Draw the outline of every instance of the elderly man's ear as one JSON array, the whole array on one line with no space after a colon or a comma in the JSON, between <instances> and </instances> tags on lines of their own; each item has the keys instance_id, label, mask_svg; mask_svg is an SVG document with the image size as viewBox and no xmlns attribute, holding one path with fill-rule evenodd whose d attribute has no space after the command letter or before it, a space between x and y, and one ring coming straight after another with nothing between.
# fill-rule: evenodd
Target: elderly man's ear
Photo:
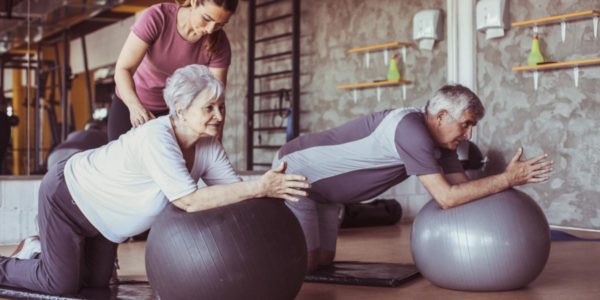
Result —
<instances>
[{"instance_id":1,"label":"elderly man's ear","mask_svg":"<svg viewBox=\"0 0 600 300\"><path fill-rule=\"evenodd\" d=\"M450 118L450 119L446 121L451 121L452 119L452 118L447 110L443 109L442 108L435 116L436 124L439 126L441 126L444 119L445 118Z\"/></svg>"}]
</instances>

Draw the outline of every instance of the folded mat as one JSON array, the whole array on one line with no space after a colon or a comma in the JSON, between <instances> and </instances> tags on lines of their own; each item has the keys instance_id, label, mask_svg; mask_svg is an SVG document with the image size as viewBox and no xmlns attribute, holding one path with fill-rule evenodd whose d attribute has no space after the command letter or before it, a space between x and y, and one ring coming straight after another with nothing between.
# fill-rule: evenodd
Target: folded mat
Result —
<instances>
[{"instance_id":1,"label":"folded mat","mask_svg":"<svg viewBox=\"0 0 600 300\"><path fill-rule=\"evenodd\" d=\"M340 261L334 263L330 266L318 270L306 276L305 281L337 284L356 285L368 286L391 287L396 287L405 282L419 275L418 271L414 265L390 263L376 263L360 262Z\"/></svg>"}]
</instances>

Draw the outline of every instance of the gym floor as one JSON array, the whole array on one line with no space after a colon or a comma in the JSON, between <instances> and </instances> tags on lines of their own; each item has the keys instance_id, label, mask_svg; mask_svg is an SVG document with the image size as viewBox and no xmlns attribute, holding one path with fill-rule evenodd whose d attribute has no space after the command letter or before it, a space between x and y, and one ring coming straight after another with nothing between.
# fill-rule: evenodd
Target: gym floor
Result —
<instances>
[{"instance_id":1,"label":"gym floor","mask_svg":"<svg viewBox=\"0 0 600 300\"><path fill-rule=\"evenodd\" d=\"M509 292L477 293L454 291L436 287L420 276L396 288L379 288L309 283L305 283L296 299L301 300L352 300L375 299L379 300L392 299L517 299L567 299L571 300L584 299L598 299L600 292L600 242L570 241L566 242L553 242L548 263L540 276L526 288ZM343 229L339 235L337 260L347 260L371 262L412 263L410 251L410 224L402 224L394 226L348 229ZM120 279L133 280L146 280L144 262L145 242L133 242L120 245L119 250L120 267L119 273ZM15 246L0 246L0 255L9 255ZM600 237L598 234L577 234L583 237Z\"/></svg>"}]
</instances>

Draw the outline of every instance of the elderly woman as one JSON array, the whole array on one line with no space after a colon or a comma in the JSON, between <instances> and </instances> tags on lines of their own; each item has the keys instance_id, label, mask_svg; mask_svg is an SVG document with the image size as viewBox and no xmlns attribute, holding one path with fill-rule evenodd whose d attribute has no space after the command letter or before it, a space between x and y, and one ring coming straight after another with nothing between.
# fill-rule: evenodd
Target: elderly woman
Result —
<instances>
[{"instance_id":1,"label":"elderly woman","mask_svg":"<svg viewBox=\"0 0 600 300\"><path fill-rule=\"evenodd\" d=\"M42 250L39 258L27 259L0 257L0 285L60 295L77 293L81 287L107 287L112 272L118 244L131 236L147 230L168 202L188 212L198 211L226 205L253 198L266 196L291 200L304 195L308 184L303 176L285 174L283 164L265 173L259 180L242 182L233 169L221 145L215 137L223 120L223 85L209 73L208 67L192 65L177 70L167 81L164 97L170 110L169 115L157 118L123 135L117 140L99 148L79 153L60 163L46 174L40 187L39 208L40 241Z\"/></svg>"}]
</instances>

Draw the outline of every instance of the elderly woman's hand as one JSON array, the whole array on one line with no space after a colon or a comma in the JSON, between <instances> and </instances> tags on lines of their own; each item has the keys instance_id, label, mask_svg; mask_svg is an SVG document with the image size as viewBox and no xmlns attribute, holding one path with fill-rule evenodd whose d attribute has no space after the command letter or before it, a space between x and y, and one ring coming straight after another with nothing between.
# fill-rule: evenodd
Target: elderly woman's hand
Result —
<instances>
[{"instance_id":1,"label":"elderly woman's hand","mask_svg":"<svg viewBox=\"0 0 600 300\"><path fill-rule=\"evenodd\" d=\"M310 185L307 181L306 177L300 175L290 174L285 174L286 165L283 161L278 167L270 170L261 177L260 181L263 193L260 193L264 196L284 199L290 201L298 201L298 197L302 197L307 196L307 192L304 190L310 187Z\"/></svg>"}]
</instances>

